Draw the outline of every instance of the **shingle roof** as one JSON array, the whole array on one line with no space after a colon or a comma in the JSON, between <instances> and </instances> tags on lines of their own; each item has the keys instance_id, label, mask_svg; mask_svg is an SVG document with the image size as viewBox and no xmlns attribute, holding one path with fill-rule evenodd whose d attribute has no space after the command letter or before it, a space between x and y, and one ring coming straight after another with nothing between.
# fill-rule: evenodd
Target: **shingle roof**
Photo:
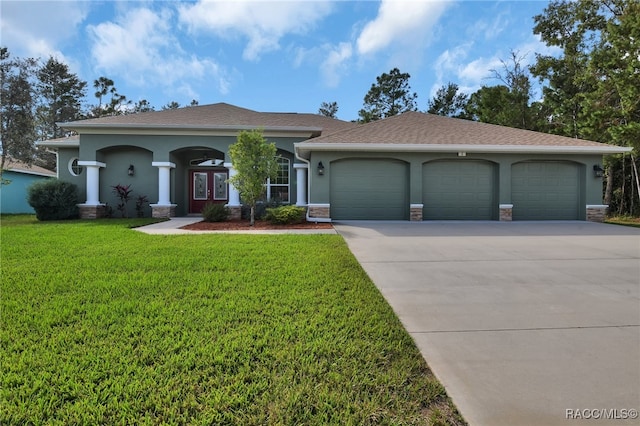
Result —
<instances>
[{"instance_id":1,"label":"shingle roof","mask_svg":"<svg viewBox=\"0 0 640 426\"><path fill-rule=\"evenodd\" d=\"M322 131L323 134L347 129L356 126L356 124L326 117L318 114L300 113L259 112L223 103L214 104L117 116L111 116L65 123L60 123L61 127L72 129L93 128L194 128L211 129L230 128L300 129Z\"/></svg>"},{"instance_id":2,"label":"shingle roof","mask_svg":"<svg viewBox=\"0 0 640 426\"><path fill-rule=\"evenodd\" d=\"M5 170L14 172L44 176L53 177L57 177L56 172L38 166L32 165L30 166L25 163L11 159L7 159L7 161L5 164Z\"/></svg>"},{"instance_id":3,"label":"shingle roof","mask_svg":"<svg viewBox=\"0 0 640 426\"><path fill-rule=\"evenodd\" d=\"M399 115L361 125L355 128L338 132L312 139L307 143L362 143L377 144L381 143L402 144L451 144L480 145L484 144L497 145L536 145L597 146L602 145L596 142L501 126L417 112L407 112Z\"/></svg>"},{"instance_id":4,"label":"shingle roof","mask_svg":"<svg viewBox=\"0 0 640 426\"><path fill-rule=\"evenodd\" d=\"M400 115L360 125L354 128L327 134L296 144L297 148L307 151L336 149L378 150L384 146L386 150L401 149L410 151L412 147L418 151L441 151L450 147L477 152L488 149L495 152L512 150L522 152L528 149L539 152L547 148L556 152L564 148L568 151L601 151L609 153L629 151L628 149L591 141L495 125L416 112L407 112Z\"/></svg>"}]
</instances>

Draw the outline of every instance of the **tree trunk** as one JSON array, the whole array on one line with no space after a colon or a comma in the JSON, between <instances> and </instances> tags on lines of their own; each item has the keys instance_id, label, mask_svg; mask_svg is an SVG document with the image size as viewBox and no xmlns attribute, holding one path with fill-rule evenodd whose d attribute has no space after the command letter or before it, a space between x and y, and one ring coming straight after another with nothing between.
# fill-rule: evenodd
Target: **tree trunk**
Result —
<instances>
[{"instance_id":1,"label":"tree trunk","mask_svg":"<svg viewBox=\"0 0 640 426\"><path fill-rule=\"evenodd\" d=\"M255 206L253 205L251 205L250 212L250 226L254 226L255 220Z\"/></svg>"},{"instance_id":2,"label":"tree trunk","mask_svg":"<svg viewBox=\"0 0 640 426\"><path fill-rule=\"evenodd\" d=\"M640 179L638 175L638 171L636 163L636 158L632 155L631 154L632 165L634 173L635 179L636 189L637 189L636 193L638 196L639 202L640 200ZM630 213L632 216L634 212L633 204L632 202L632 207ZM632 198L633 196L633 190L632 192Z\"/></svg>"},{"instance_id":3,"label":"tree trunk","mask_svg":"<svg viewBox=\"0 0 640 426\"><path fill-rule=\"evenodd\" d=\"M625 200L625 185L626 179L625 175L626 171L625 168L626 164L625 160L625 156L623 154L622 159L622 168L621 175L622 173L621 186L621 191L620 191L618 215L622 215L624 210Z\"/></svg>"},{"instance_id":4,"label":"tree trunk","mask_svg":"<svg viewBox=\"0 0 640 426\"><path fill-rule=\"evenodd\" d=\"M606 183L604 199L604 204L610 206L611 204L613 189L613 169L614 163L609 161L609 164L606 168ZM609 211L610 215L612 213Z\"/></svg>"}]
</instances>

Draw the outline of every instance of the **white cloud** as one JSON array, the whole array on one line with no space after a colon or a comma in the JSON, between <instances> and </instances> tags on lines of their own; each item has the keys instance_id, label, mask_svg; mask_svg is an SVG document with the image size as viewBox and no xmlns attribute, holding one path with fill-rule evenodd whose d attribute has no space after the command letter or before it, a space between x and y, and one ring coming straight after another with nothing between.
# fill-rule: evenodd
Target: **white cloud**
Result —
<instances>
[{"instance_id":1,"label":"white cloud","mask_svg":"<svg viewBox=\"0 0 640 426\"><path fill-rule=\"evenodd\" d=\"M504 32L509 25L509 12L504 10L496 13L491 20L478 20L475 24L470 27L468 32L470 36L475 39L479 38L483 38L486 40L492 40L497 39L500 34Z\"/></svg>"},{"instance_id":2,"label":"white cloud","mask_svg":"<svg viewBox=\"0 0 640 426\"><path fill-rule=\"evenodd\" d=\"M170 92L180 88L182 94L191 94L195 93L187 81L195 82L210 79L215 82L219 92L225 94L229 89L229 83L221 67L212 59L202 59L184 52L177 38L172 35L173 14L169 9L163 9L157 12L146 8L138 8L123 12L114 22L104 22L94 26L87 27L92 44L92 55L97 69L123 76L130 83L140 86L161 87Z\"/></svg>"},{"instance_id":3,"label":"white cloud","mask_svg":"<svg viewBox=\"0 0 640 426\"><path fill-rule=\"evenodd\" d=\"M0 32L2 36L2 45L8 47L12 56L31 57L47 59L50 55L63 62L70 63L59 49L59 44L72 39L77 36L79 27L85 19L89 11L90 4L85 1L66 1L62 2L40 1L2 1L2 12L0 16Z\"/></svg>"},{"instance_id":4,"label":"white cloud","mask_svg":"<svg viewBox=\"0 0 640 426\"><path fill-rule=\"evenodd\" d=\"M227 38L240 36L249 39L242 55L246 60L258 60L262 54L280 49L279 43L281 38L290 33L303 34L330 13L332 9L331 3L324 1L237 1L201 0L195 4L183 5L179 7L179 14L180 22L187 26L192 33L211 33L221 37Z\"/></svg>"},{"instance_id":5,"label":"white cloud","mask_svg":"<svg viewBox=\"0 0 640 426\"><path fill-rule=\"evenodd\" d=\"M483 85L503 84L493 78L492 69L501 72L504 68L503 60L509 66L513 65L511 61L511 49L516 53L522 68L526 69L535 62L535 54L556 55L560 53L560 49L547 46L541 42L539 36L531 36L530 38L521 42L509 50L504 49L493 52L490 56L484 56L469 58L470 54L476 49L476 43L469 42L444 51L435 62L434 67L437 79L431 89L431 97L441 87L449 82L458 84L462 92L471 93L476 91ZM535 88L535 80L531 80Z\"/></svg>"},{"instance_id":6,"label":"white cloud","mask_svg":"<svg viewBox=\"0 0 640 426\"><path fill-rule=\"evenodd\" d=\"M337 87L340 81L341 75L348 69L347 62L353 55L353 49L351 43L343 42L336 46L331 48L326 58L323 62L321 68L321 72L325 84L329 87Z\"/></svg>"},{"instance_id":7,"label":"white cloud","mask_svg":"<svg viewBox=\"0 0 640 426\"><path fill-rule=\"evenodd\" d=\"M377 17L372 21L366 24L357 40L357 49L359 54L366 55L375 53L396 43L413 46L423 44L426 39L432 32L439 19L452 2L444 1L416 1L382 0L380 6Z\"/></svg>"}]
</instances>

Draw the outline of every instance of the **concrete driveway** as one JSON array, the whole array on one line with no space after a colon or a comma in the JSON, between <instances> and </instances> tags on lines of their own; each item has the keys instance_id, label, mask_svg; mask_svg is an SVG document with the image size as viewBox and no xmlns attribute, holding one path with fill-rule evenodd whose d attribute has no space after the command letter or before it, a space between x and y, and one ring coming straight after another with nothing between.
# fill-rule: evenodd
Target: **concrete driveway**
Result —
<instances>
[{"instance_id":1,"label":"concrete driveway","mask_svg":"<svg viewBox=\"0 0 640 426\"><path fill-rule=\"evenodd\" d=\"M347 242L351 250L397 314L464 417L473 426L640 424L637 414L640 407L640 229L585 222L421 222L341 222L334 225Z\"/></svg>"}]
</instances>

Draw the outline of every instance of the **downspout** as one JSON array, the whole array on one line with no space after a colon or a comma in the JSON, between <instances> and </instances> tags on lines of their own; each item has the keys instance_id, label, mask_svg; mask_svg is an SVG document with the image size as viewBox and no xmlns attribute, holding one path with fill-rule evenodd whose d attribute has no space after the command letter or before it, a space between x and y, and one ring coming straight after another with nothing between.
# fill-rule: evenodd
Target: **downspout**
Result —
<instances>
[{"instance_id":1,"label":"downspout","mask_svg":"<svg viewBox=\"0 0 640 426\"><path fill-rule=\"evenodd\" d=\"M328 218L315 218L311 219L309 215L309 210L310 212L309 206L311 203L311 180L312 170L310 161L305 159L299 155L298 147L294 145L294 150L295 158L301 161L307 165L308 176L307 177L307 207L306 220L309 222L316 222L321 223L325 222L330 223L332 219Z\"/></svg>"}]
</instances>

